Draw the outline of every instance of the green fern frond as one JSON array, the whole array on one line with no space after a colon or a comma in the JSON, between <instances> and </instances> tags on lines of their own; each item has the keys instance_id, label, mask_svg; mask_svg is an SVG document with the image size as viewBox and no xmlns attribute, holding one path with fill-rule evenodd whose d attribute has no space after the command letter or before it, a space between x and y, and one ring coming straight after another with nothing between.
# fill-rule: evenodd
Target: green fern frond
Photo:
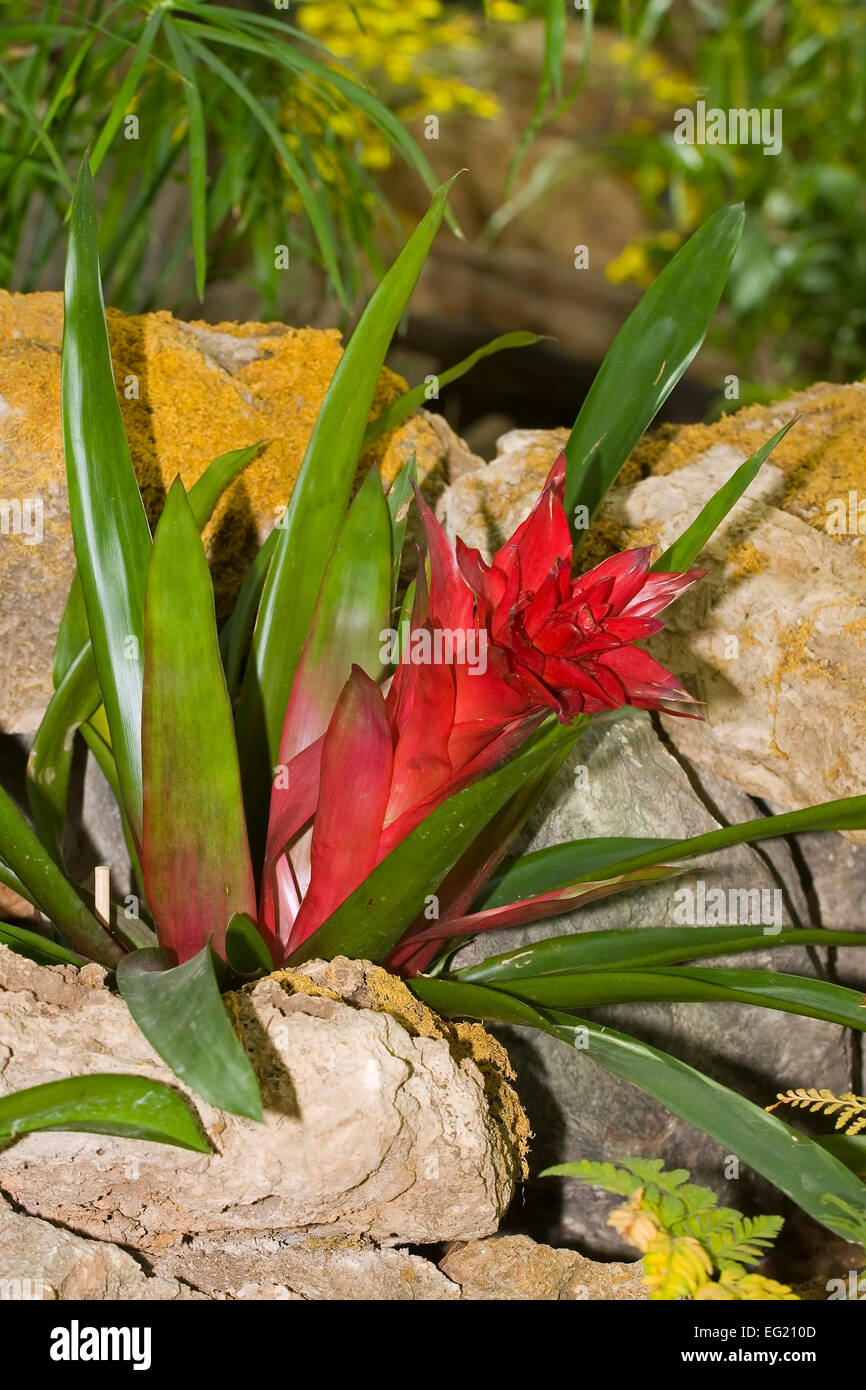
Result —
<instances>
[{"instance_id":1,"label":"green fern frond","mask_svg":"<svg viewBox=\"0 0 866 1390\"><path fill-rule=\"evenodd\" d=\"M588 1160L579 1161L555 1166L546 1170L541 1176L558 1176L567 1177L605 1190L618 1195L630 1196L643 1185L640 1179L629 1171L617 1168L609 1163L595 1162Z\"/></svg>"},{"instance_id":2,"label":"green fern frond","mask_svg":"<svg viewBox=\"0 0 866 1390\"><path fill-rule=\"evenodd\" d=\"M644 1255L644 1279L651 1300L692 1299L696 1300L797 1299L787 1286L746 1270L764 1258L783 1225L782 1217L766 1215L748 1218L733 1208L719 1206L716 1193L688 1182L688 1170L665 1172L660 1159L623 1159L623 1168L585 1160L546 1170L546 1175L568 1176L629 1198L609 1214L607 1222Z\"/></svg>"},{"instance_id":3,"label":"green fern frond","mask_svg":"<svg viewBox=\"0 0 866 1390\"><path fill-rule=\"evenodd\" d=\"M783 1225L781 1217L759 1216L754 1218L740 1216L727 1231L716 1231L707 1235L706 1242L717 1269L738 1268L755 1264L765 1257Z\"/></svg>"},{"instance_id":4,"label":"green fern frond","mask_svg":"<svg viewBox=\"0 0 866 1390\"><path fill-rule=\"evenodd\" d=\"M831 1090L824 1088L796 1088L777 1094L777 1101L765 1109L772 1111L783 1105L836 1117L835 1129L851 1136L866 1131L866 1097L847 1092L837 1096Z\"/></svg>"}]
</instances>

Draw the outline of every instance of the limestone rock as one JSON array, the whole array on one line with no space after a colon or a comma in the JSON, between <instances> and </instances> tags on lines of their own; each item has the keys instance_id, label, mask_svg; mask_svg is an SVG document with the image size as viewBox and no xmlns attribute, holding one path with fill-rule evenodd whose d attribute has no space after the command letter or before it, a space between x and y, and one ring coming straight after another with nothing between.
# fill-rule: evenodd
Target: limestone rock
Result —
<instances>
[{"instance_id":1,"label":"limestone rock","mask_svg":"<svg viewBox=\"0 0 866 1390\"><path fill-rule=\"evenodd\" d=\"M646 1294L642 1281L642 1263L599 1263L586 1258L574 1251L537 1244L527 1236L497 1236L452 1247L440 1263L440 1269L460 1286L463 1299L484 1301L505 1299L519 1301L588 1300L624 1301L645 1299Z\"/></svg>"},{"instance_id":2,"label":"limestone rock","mask_svg":"<svg viewBox=\"0 0 866 1390\"><path fill-rule=\"evenodd\" d=\"M153 1268L161 1276L173 1275L187 1282L208 1297L247 1300L451 1301L461 1298L461 1290L428 1259L404 1249L383 1249L368 1243L312 1239L296 1232L259 1232L239 1231L228 1234L194 1237L182 1246L154 1257Z\"/></svg>"},{"instance_id":3,"label":"limestone rock","mask_svg":"<svg viewBox=\"0 0 866 1390\"><path fill-rule=\"evenodd\" d=\"M80 1233L142 1249L163 1248L192 1233L275 1228L367 1236L381 1243L420 1243L479 1237L494 1231L509 1202L522 1161L513 1127L523 1116L502 1072L501 1051L494 1042L441 1023L384 971L340 961L322 969L322 984L303 971L269 977L228 1000L260 1079L267 1118L263 1126L222 1112L195 1098L194 1105L216 1151L210 1157L162 1145L73 1132L23 1135L0 1154L0 1187L26 1212L56 1221ZM40 967L0 948L0 1083L3 1093L73 1074L96 1072L135 1073L179 1085L139 1032L121 999L105 989L100 968ZM342 1001L364 987L372 1008Z\"/></svg>"},{"instance_id":4,"label":"limestone rock","mask_svg":"<svg viewBox=\"0 0 866 1390\"><path fill-rule=\"evenodd\" d=\"M182 1301L201 1300L204 1296L177 1279L150 1276L130 1254L111 1243L88 1239L42 1220L17 1212L0 1194L0 1301L31 1299L42 1300L175 1300Z\"/></svg>"},{"instance_id":5,"label":"limestone rock","mask_svg":"<svg viewBox=\"0 0 866 1390\"><path fill-rule=\"evenodd\" d=\"M109 309L109 334L124 420L146 505L153 520L176 473L190 486L214 457L228 450L266 440L260 455L222 500L205 534L221 612L235 591L252 554L288 501L317 412L341 354L340 333L275 324L184 323L163 312L131 317ZM51 693L51 655L74 567L63 461L60 403L61 294L10 294L0 291L0 525L0 629L7 658L0 673L0 729L13 734L34 732ZM420 411L369 451L390 480L413 451L434 496L449 477L478 464L443 421ZM403 380L386 369L380 380L372 413L377 414L406 389Z\"/></svg>"},{"instance_id":6,"label":"limestone rock","mask_svg":"<svg viewBox=\"0 0 866 1390\"><path fill-rule=\"evenodd\" d=\"M749 407L710 426L663 426L639 444L609 498L583 556L588 565L612 549L657 542L664 547L680 534L732 471L790 418L798 420L703 555L710 575L673 607L651 649L707 702L707 723L666 718L666 732L696 768L724 768L725 777L744 791L790 809L864 791L866 620L863 567L866 553L857 505L863 489L863 450L866 439L866 382L843 387L820 384L769 407ZM489 551L524 518L566 436L565 431L512 431L499 441L499 455L490 465L460 478L441 497L438 512L449 533ZM838 534L827 524L843 506L848 524Z\"/></svg>"}]
</instances>

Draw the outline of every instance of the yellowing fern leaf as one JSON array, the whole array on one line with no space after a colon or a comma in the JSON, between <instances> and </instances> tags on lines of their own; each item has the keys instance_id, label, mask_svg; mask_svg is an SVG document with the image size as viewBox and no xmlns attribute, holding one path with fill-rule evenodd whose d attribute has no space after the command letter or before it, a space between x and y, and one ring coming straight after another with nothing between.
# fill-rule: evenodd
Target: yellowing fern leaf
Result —
<instances>
[{"instance_id":1,"label":"yellowing fern leaf","mask_svg":"<svg viewBox=\"0 0 866 1390\"><path fill-rule=\"evenodd\" d=\"M765 1108L770 1112L782 1105L808 1110L812 1113L823 1113L830 1117L836 1115L835 1129L852 1136L866 1130L866 1097L844 1092L839 1096L825 1088L796 1088L777 1094L776 1103Z\"/></svg>"},{"instance_id":2,"label":"yellowing fern leaf","mask_svg":"<svg viewBox=\"0 0 866 1390\"><path fill-rule=\"evenodd\" d=\"M698 1287L691 1297L696 1301L799 1301L798 1296L787 1286L765 1276L728 1269L722 1272L718 1282L708 1282Z\"/></svg>"},{"instance_id":3,"label":"yellowing fern leaf","mask_svg":"<svg viewBox=\"0 0 866 1390\"><path fill-rule=\"evenodd\" d=\"M708 1280L713 1268L710 1258L698 1240L688 1236L673 1237L661 1231L644 1252L644 1278L651 1300L673 1300L683 1297L692 1298L697 1290Z\"/></svg>"}]
</instances>

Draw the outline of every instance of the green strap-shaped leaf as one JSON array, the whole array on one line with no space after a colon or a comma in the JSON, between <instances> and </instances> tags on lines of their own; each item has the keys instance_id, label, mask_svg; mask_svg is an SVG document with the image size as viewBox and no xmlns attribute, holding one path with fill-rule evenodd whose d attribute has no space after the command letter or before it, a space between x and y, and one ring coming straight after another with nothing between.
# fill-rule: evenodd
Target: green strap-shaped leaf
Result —
<instances>
[{"instance_id":1,"label":"green strap-shaped leaf","mask_svg":"<svg viewBox=\"0 0 866 1390\"><path fill-rule=\"evenodd\" d=\"M411 980L412 991L432 1008L448 1017L465 1016L538 1028L574 1047L580 1057L585 1056L644 1091L680 1118L717 1141L776 1186L819 1223L847 1238L850 1230L827 1197L833 1195L866 1217L866 1190L846 1167L812 1140L718 1082L664 1052L600 1024L553 1011L541 1011L496 989L436 979Z\"/></svg>"},{"instance_id":2,"label":"green strap-shaped leaf","mask_svg":"<svg viewBox=\"0 0 866 1390\"><path fill-rule=\"evenodd\" d=\"M646 292L614 340L580 410L566 447L567 470L564 505L578 545L586 534L586 525L576 524L575 507L585 506L591 521L631 451L697 353L717 307L742 231L745 216L741 205L720 209L689 239Z\"/></svg>"},{"instance_id":3,"label":"green strap-shaped leaf","mask_svg":"<svg viewBox=\"0 0 866 1390\"><path fill-rule=\"evenodd\" d=\"M267 537L252 560L243 581L231 614L220 632L220 646L229 693L233 696L239 684L243 662L249 647L269 565L275 549L279 531L275 527Z\"/></svg>"},{"instance_id":4,"label":"green strap-shaped leaf","mask_svg":"<svg viewBox=\"0 0 866 1390\"><path fill-rule=\"evenodd\" d=\"M534 738L524 750L498 770L443 802L406 837L291 957L291 964L318 957L329 959L339 954L376 961L384 959L423 909L427 898L437 889L486 825L532 774L546 766L558 749L574 741L581 731L557 725Z\"/></svg>"},{"instance_id":5,"label":"green strap-shaped leaf","mask_svg":"<svg viewBox=\"0 0 866 1390\"><path fill-rule=\"evenodd\" d=\"M866 946L866 934L801 928L768 933L759 926L726 926L722 927L685 927L629 928L577 933L555 937L514 949L455 972L458 978L468 983L487 983L496 985L565 972L589 972L636 967L646 968L707 957L773 949L786 946Z\"/></svg>"},{"instance_id":6,"label":"green strap-shaped leaf","mask_svg":"<svg viewBox=\"0 0 866 1390\"><path fill-rule=\"evenodd\" d=\"M833 800L797 811L782 813L720 828L685 840L626 841L632 847L610 857L617 841L604 838L568 842L523 856L511 862L492 883L492 895L496 905L586 880L607 878L638 868L649 867L706 854L732 845L821 830L849 830L866 828L866 795ZM598 844L598 857L594 858L593 844ZM478 905L490 906L485 897Z\"/></svg>"},{"instance_id":7,"label":"green strap-shaped leaf","mask_svg":"<svg viewBox=\"0 0 866 1390\"><path fill-rule=\"evenodd\" d=\"M417 466L414 452L403 466L388 493L387 501L391 530L391 577L390 612L394 612L397 600L402 556L409 514L413 496L413 483L417 482Z\"/></svg>"},{"instance_id":8,"label":"green strap-shaped leaf","mask_svg":"<svg viewBox=\"0 0 866 1390\"><path fill-rule=\"evenodd\" d=\"M212 948L205 946L194 958L174 967L171 953L161 950L145 950L126 955L118 967L116 983L135 1021L147 1039L180 1080L207 1101L221 1109L259 1121L263 1118L260 1094L253 1069L231 1025L219 991Z\"/></svg>"},{"instance_id":9,"label":"green strap-shaped leaf","mask_svg":"<svg viewBox=\"0 0 866 1390\"><path fill-rule=\"evenodd\" d=\"M135 835L141 833L141 699L144 593L151 544L149 528L126 440L113 376L99 274L96 221L90 172L86 157L81 166L72 206L65 288L62 363L63 426L72 531L90 632L125 808Z\"/></svg>"},{"instance_id":10,"label":"green strap-shaped leaf","mask_svg":"<svg viewBox=\"0 0 866 1390\"><path fill-rule=\"evenodd\" d=\"M114 968L122 954L121 949L102 925L87 908L71 883L67 880L5 790L0 787L0 852L5 863L21 881L25 893L51 920L74 950L110 969Z\"/></svg>"},{"instance_id":11,"label":"green strap-shaped leaf","mask_svg":"<svg viewBox=\"0 0 866 1390\"><path fill-rule=\"evenodd\" d=\"M791 420L778 431L754 454L737 468L729 480L718 490L683 534L660 557L651 568L656 572L685 572L690 568L721 523L757 476L764 462L795 422Z\"/></svg>"},{"instance_id":12,"label":"green strap-shaped leaf","mask_svg":"<svg viewBox=\"0 0 866 1390\"><path fill-rule=\"evenodd\" d=\"M151 12L134 49L132 59L93 151L91 165L94 174L98 171L103 159L136 91L164 16L166 7L158 4Z\"/></svg>"},{"instance_id":13,"label":"green strap-shaped leaf","mask_svg":"<svg viewBox=\"0 0 866 1390\"><path fill-rule=\"evenodd\" d=\"M95 713L101 703L99 681L90 641L80 581L76 571L55 648L54 677L57 688L41 722L29 756L27 788L29 806L39 836L57 862L61 863L61 835L66 812L76 730ZM200 531L207 525L223 492L255 457L262 445L258 444L223 454L212 462L189 491L189 502ZM107 778L118 800L122 802L115 776ZM130 847L134 860L137 856L134 843Z\"/></svg>"},{"instance_id":14,"label":"green strap-shaped leaf","mask_svg":"<svg viewBox=\"0 0 866 1390\"><path fill-rule=\"evenodd\" d=\"M155 537L147 582L142 750L145 793L141 859L147 897L162 944L175 951L182 962L197 953L211 936L221 952L228 920L236 911L256 915L256 898L245 825L234 730L217 637L212 584L200 535L181 481L174 480Z\"/></svg>"},{"instance_id":15,"label":"green strap-shaped leaf","mask_svg":"<svg viewBox=\"0 0 866 1390\"><path fill-rule=\"evenodd\" d=\"M259 441L252 445L223 453L211 462L189 490L188 501L199 530L203 531L209 522L218 503L224 492L258 455L265 441Z\"/></svg>"},{"instance_id":16,"label":"green strap-shaped leaf","mask_svg":"<svg viewBox=\"0 0 866 1390\"><path fill-rule=\"evenodd\" d=\"M514 331L497 337L473 352L454 366L437 374L437 385L440 390L465 375L480 361L501 351L533 345L549 336L523 331ZM411 389L391 404L367 426L364 438L365 448L392 430L428 399L427 385L423 383Z\"/></svg>"},{"instance_id":17,"label":"green strap-shaped leaf","mask_svg":"<svg viewBox=\"0 0 866 1390\"><path fill-rule=\"evenodd\" d=\"M28 1132L47 1130L84 1131L168 1144L209 1154L211 1146L187 1100L180 1092L163 1083L132 1075L95 1073L42 1084L0 1098L0 1145Z\"/></svg>"},{"instance_id":18,"label":"green strap-shaped leaf","mask_svg":"<svg viewBox=\"0 0 866 1390\"><path fill-rule=\"evenodd\" d=\"M254 921L245 914L235 914L229 923L226 935L226 960L231 970L239 976L250 978L262 974L270 974L274 967L267 946Z\"/></svg>"},{"instance_id":19,"label":"green strap-shaped leaf","mask_svg":"<svg viewBox=\"0 0 866 1390\"><path fill-rule=\"evenodd\" d=\"M77 569L74 574L55 645L52 670L53 684L57 689L70 667L83 648L89 641L89 632L84 598Z\"/></svg>"},{"instance_id":20,"label":"green strap-shaped leaf","mask_svg":"<svg viewBox=\"0 0 866 1390\"><path fill-rule=\"evenodd\" d=\"M382 635L390 620L391 558L391 525L378 471L371 469L351 504L326 571L292 689L280 749L280 760L286 762L326 732L338 699L355 663L375 680L380 676Z\"/></svg>"},{"instance_id":21,"label":"green strap-shaped leaf","mask_svg":"<svg viewBox=\"0 0 866 1390\"><path fill-rule=\"evenodd\" d=\"M58 864L62 863L61 839L66 810L74 747L74 735L79 726L94 713L101 703L99 683L91 647L88 640L72 663L50 701L31 748L27 766L27 798L37 833Z\"/></svg>"},{"instance_id":22,"label":"green strap-shaped leaf","mask_svg":"<svg viewBox=\"0 0 866 1390\"><path fill-rule=\"evenodd\" d=\"M475 904L476 910L498 907L565 887L582 877L600 878L609 865L623 862L627 857L658 850L664 855L666 847L677 842L668 840L625 837L599 837L583 840L566 842L518 857L505 865L489 882Z\"/></svg>"},{"instance_id":23,"label":"green strap-shaped leaf","mask_svg":"<svg viewBox=\"0 0 866 1390\"><path fill-rule=\"evenodd\" d=\"M739 1002L821 1019L860 1030L866 1029L866 1003L860 992L821 980L764 971L709 968L676 967L652 972L641 969L620 970L609 969L593 973L564 973L507 981L497 980L497 987L543 1008L584 1009L628 1002L658 1001L681 1002Z\"/></svg>"},{"instance_id":24,"label":"green strap-shaped leaf","mask_svg":"<svg viewBox=\"0 0 866 1390\"><path fill-rule=\"evenodd\" d=\"M79 967L88 963L86 958L72 951L60 944L35 932L11 924L0 922L0 945L4 945L18 954L44 965L71 964Z\"/></svg>"},{"instance_id":25,"label":"green strap-shaped leaf","mask_svg":"<svg viewBox=\"0 0 866 1390\"><path fill-rule=\"evenodd\" d=\"M251 834L256 845L263 848L269 784L278 756L283 722L293 678L308 631L324 573L343 520L359 458L371 403L387 350L445 212L449 183L435 193L429 210L372 296L341 358L318 415L279 533L263 594L237 716L239 744Z\"/></svg>"},{"instance_id":26,"label":"green strap-shaped leaf","mask_svg":"<svg viewBox=\"0 0 866 1390\"><path fill-rule=\"evenodd\" d=\"M165 18L165 31L174 60L182 79L189 126L189 174L191 225L197 296L201 302L204 296L207 267L207 163L206 130L201 98L195 76L194 67L180 32L170 18Z\"/></svg>"}]
</instances>

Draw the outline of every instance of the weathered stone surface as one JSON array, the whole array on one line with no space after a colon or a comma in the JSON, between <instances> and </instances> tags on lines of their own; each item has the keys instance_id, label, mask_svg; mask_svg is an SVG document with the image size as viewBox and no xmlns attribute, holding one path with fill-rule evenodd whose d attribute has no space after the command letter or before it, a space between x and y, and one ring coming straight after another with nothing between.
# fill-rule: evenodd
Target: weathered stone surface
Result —
<instances>
[{"instance_id":1,"label":"weathered stone surface","mask_svg":"<svg viewBox=\"0 0 866 1390\"><path fill-rule=\"evenodd\" d=\"M672 608L652 650L707 701L707 723L668 718L667 734L697 768L719 769L741 789L790 809L864 791L866 728L866 607L862 568L866 555L857 521L842 534L828 534L827 521L839 501L849 510L849 493L864 489L863 448L866 441L866 383L842 387L819 385L770 407L749 407L710 426L665 426L639 444L608 501L586 555L592 563L607 549L658 542L664 547L682 531L731 472L788 419L798 420L704 554L710 575ZM499 441L499 455L489 466L462 477L440 498L439 513L448 531L488 550L525 516L566 436L564 431L513 431Z\"/></svg>"},{"instance_id":2,"label":"weathered stone surface","mask_svg":"<svg viewBox=\"0 0 866 1390\"><path fill-rule=\"evenodd\" d=\"M175 474L189 486L216 455L265 439L261 454L226 494L205 533L220 606L235 591L250 556L288 501L319 406L342 353L337 330L294 329L281 324L183 323L164 312L135 317L108 310L109 333L124 420L145 501L153 519ZM0 468L3 507L0 516L0 628L7 657L0 672L0 730L17 733L34 732L51 692L50 660L74 565L63 463L60 405L61 294L15 295L0 291ZM444 422L421 411L372 448L369 459L380 462L384 478L392 478L412 451L434 495L448 478L478 464ZM376 414L400 395L406 384L392 372L383 371L374 404ZM42 508L41 541L26 519L35 500Z\"/></svg>"},{"instance_id":3,"label":"weathered stone surface","mask_svg":"<svg viewBox=\"0 0 866 1390\"><path fill-rule=\"evenodd\" d=\"M260 1079L267 1118L261 1126L194 1101L215 1150L209 1157L162 1145L76 1133L45 1133L23 1136L0 1154L0 1187L26 1212L58 1221L78 1232L144 1249L164 1247L191 1233L280 1227L368 1236L383 1243L468 1239L491 1233L507 1207L521 1163L519 1127L526 1124L504 1074L502 1051L482 1030L445 1026L380 969L338 960L314 982L306 971L271 977L228 1001ZM44 969L0 948L0 1084L4 1093L67 1075L92 1072L135 1073L178 1084L140 1034L122 1001L106 989L100 967ZM358 1007L341 999L365 989L373 1007Z\"/></svg>"},{"instance_id":4,"label":"weathered stone surface","mask_svg":"<svg viewBox=\"0 0 866 1390\"><path fill-rule=\"evenodd\" d=\"M518 1086L536 1136L532 1148L533 1173L553 1163L584 1158L612 1161L637 1154L656 1157L691 1170L695 1180L718 1190L729 1205L779 1210L779 1193L745 1170L735 1184L726 1180L722 1147L681 1122L643 1093L593 1064L592 1051L578 1052L535 1032L504 1028L501 1033L518 1073ZM683 768L662 743L646 715L590 729L531 821L524 848L533 850L583 836L624 835L677 838L706 832L720 823L693 789ZM759 1103L769 1104L779 1088L806 1084L804 1075L828 1078L817 1084L847 1088L851 1083L849 1045L843 1030L822 1022L744 1006L651 1003L595 1011L595 1016L689 1062ZM777 891L781 886L772 865L753 849L742 845L715 855L695 873L598 902L555 921L557 932L676 924L677 891L705 883L708 889ZM606 1223L608 1197L582 1185L545 1180L530 1186L529 1211L536 1216L530 1232L561 1244L575 1241L592 1254L619 1254L626 1249ZM459 954L461 965L551 934L552 923L483 935ZM826 953L786 949L750 954L749 965L810 974L827 969ZM792 899L781 895L781 920L791 922Z\"/></svg>"},{"instance_id":5,"label":"weathered stone surface","mask_svg":"<svg viewBox=\"0 0 866 1390\"><path fill-rule=\"evenodd\" d=\"M527 1236L498 1236L453 1247L440 1262L440 1270L461 1286L463 1299L486 1301L492 1300L539 1301L564 1300L596 1300L619 1301L644 1299L647 1295L642 1281L642 1263L597 1263L573 1251L537 1244Z\"/></svg>"},{"instance_id":6,"label":"weathered stone surface","mask_svg":"<svg viewBox=\"0 0 866 1390\"><path fill-rule=\"evenodd\" d=\"M188 1238L181 1246L152 1250L142 1257L111 1242L82 1236L16 1210L0 1195L0 1302L26 1299L124 1301L354 1301L619 1300L644 1298L640 1264L598 1264L569 1250L555 1250L524 1237L496 1237L451 1245L440 1265L408 1249L382 1248L365 1239L310 1237L298 1231L242 1229Z\"/></svg>"},{"instance_id":7,"label":"weathered stone surface","mask_svg":"<svg viewBox=\"0 0 866 1390\"><path fill-rule=\"evenodd\" d=\"M0 1301L29 1299L46 1300L176 1300L180 1301L201 1300L204 1296L177 1279L150 1276L130 1254L111 1243L89 1239L42 1220L17 1212L0 1194Z\"/></svg>"},{"instance_id":8,"label":"weathered stone surface","mask_svg":"<svg viewBox=\"0 0 866 1390\"><path fill-rule=\"evenodd\" d=\"M195 1237L181 1247L155 1257L152 1268L163 1277L175 1275L209 1297L248 1300L327 1300L408 1301L459 1300L462 1290L426 1258L403 1249L384 1249L368 1244L310 1239L296 1232L236 1232L226 1235Z\"/></svg>"}]
</instances>

